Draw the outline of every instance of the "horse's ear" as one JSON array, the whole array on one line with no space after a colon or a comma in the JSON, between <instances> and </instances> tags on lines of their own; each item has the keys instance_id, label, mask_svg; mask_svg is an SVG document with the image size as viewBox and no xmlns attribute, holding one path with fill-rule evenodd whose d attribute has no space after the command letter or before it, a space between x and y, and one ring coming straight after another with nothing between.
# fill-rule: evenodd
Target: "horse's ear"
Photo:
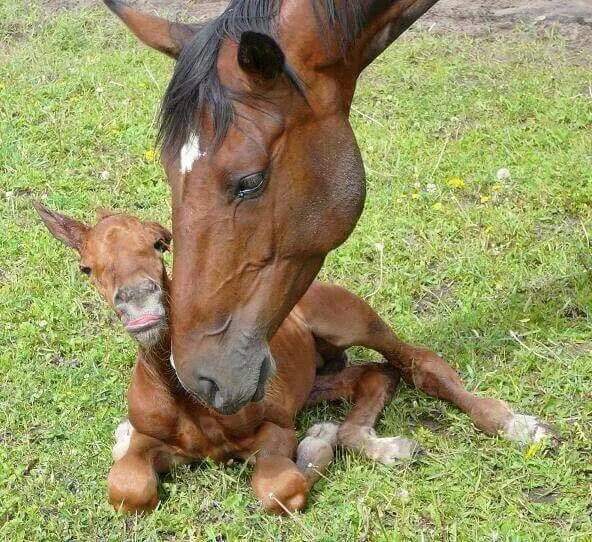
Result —
<instances>
[{"instance_id":1,"label":"horse's ear","mask_svg":"<svg viewBox=\"0 0 592 542\"><path fill-rule=\"evenodd\" d=\"M39 202L35 201L33 203L43 222L50 232L59 240L66 245L78 251L82 248L86 235L89 231L89 227L79 221L48 209Z\"/></svg>"},{"instance_id":2,"label":"horse's ear","mask_svg":"<svg viewBox=\"0 0 592 542\"><path fill-rule=\"evenodd\" d=\"M147 45L176 59L180 54L185 45L190 42L198 31L199 26L174 22L155 16L143 13L117 0L104 0L104 2L111 11L116 14L141 41Z\"/></svg>"},{"instance_id":3,"label":"horse's ear","mask_svg":"<svg viewBox=\"0 0 592 542\"><path fill-rule=\"evenodd\" d=\"M274 39L264 34L250 31L246 31L241 35L240 42L238 49L238 63L242 70L255 77L264 81L269 81L274 79L283 72L285 61L285 57L280 47Z\"/></svg>"}]
</instances>

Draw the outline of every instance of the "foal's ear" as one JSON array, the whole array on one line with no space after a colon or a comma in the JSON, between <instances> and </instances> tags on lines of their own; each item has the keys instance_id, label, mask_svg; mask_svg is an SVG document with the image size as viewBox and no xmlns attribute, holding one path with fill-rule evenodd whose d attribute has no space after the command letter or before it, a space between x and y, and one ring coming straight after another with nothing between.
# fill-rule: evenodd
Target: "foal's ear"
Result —
<instances>
[{"instance_id":1,"label":"foal's ear","mask_svg":"<svg viewBox=\"0 0 592 542\"><path fill-rule=\"evenodd\" d=\"M153 221L151 221L146 223L149 227L155 231L159 239L167 245L167 249L170 244L173 238L173 234L166 228L160 224Z\"/></svg>"},{"instance_id":2,"label":"foal's ear","mask_svg":"<svg viewBox=\"0 0 592 542\"><path fill-rule=\"evenodd\" d=\"M264 34L250 31L245 31L241 36L238 51L238 63L242 70L255 77L267 81L271 81L280 75L284 69L285 57L280 47L274 39Z\"/></svg>"},{"instance_id":3,"label":"foal's ear","mask_svg":"<svg viewBox=\"0 0 592 542\"><path fill-rule=\"evenodd\" d=\"M102 207L98 207L100 208L97 208L97 215L99 220L104 220L102 219L108 218L115 215L116 213L108 209Z\"/></svg>"},{"instance_id":4,"label":"foal's ear","mask_svg":"<svg viewBox=\"0 0 592 542\"><path fill-rule=\"evenodd\" d=\"M86 235L90 228L81 222L56 212L50 210L41 204L40 202L34 201L33 204L40 216L43 222L50 232L59 240L66 245L78 251L81 249Z\"/></svg>"},{"instance_id":5,"label":"foal's ear","mask_svg":"<svg viewBox=\"0 0 592 542\"><path fill-rule=\"evenodd\" d=\"M151 47L176 59L180 54L185 45L191 41L197 32L199 27L195 25L172 22L162 18L141 12L117 0L104 0L104 2L111 11L116 14L141 41Z\"/></svg>"}]
</instances>

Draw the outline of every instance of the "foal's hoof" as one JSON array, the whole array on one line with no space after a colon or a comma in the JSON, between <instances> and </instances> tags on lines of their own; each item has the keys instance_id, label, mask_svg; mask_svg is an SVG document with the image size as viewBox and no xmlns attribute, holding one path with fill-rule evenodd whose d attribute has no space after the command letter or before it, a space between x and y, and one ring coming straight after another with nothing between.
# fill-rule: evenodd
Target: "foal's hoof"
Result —
<instances>
[{"instance_id":1,"label":"foal's hoof","mask_svg":"<svg viewBox=\"0 0 592 542\"><path fill-rule=\"evenodd\" d=\"M339 425L331 422L323 422L313 425L307 432L307 436L316 438L324 441L332 447L335 447L337 443Z\"/></svg>"},{"instance_id":2,"label":"foal's hoof","mask_svg":"<svg viewBox=\"0 0 592 542\"><path fill-rule=\"evenodd\" d=\"M417 442L403 437L385 437L383 438L375 437L366 441L364 450L367 456L374 460L384 464L390 465L404 459L410 459L422 453L420 446Z\"/></svg>"},{"instance_id":3,"label":"foal's hoof","mask_svg":"<svg viewBox=\"0 0 592 542\"><path fill-rule=\"evenodd\" d=\"M502 432L505 437L512 441L522 445L533 444L537 443L547 438L552 446L556 446L559 442L558 432L549 425L534 416L519 414L513 414L506 423Z\"/></svg>"},{"instance_id":4,"label":"foal's hoof","mask_svg":"<svg viewBox=\"0 0 592 542\"><path fill-rule=\"evenodd\" d=\"M268 512L282 515L289 514L301 510L306 506L309 488L306 478L297 467L288 457L269 457L257 458L256 469L252 481L254 490L264 508Z\"/></svg>"}]
</instances>

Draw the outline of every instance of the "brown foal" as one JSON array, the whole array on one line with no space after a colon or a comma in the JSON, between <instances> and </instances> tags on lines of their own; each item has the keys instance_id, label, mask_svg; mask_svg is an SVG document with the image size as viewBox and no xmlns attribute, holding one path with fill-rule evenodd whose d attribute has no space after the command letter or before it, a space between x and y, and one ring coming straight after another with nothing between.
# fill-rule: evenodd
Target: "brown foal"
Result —
<instances>
[{"instance_id":1,"label":"brown foal","mask_svg":"<svg viewBox=\"0 0 592 542\"><path fill-rule=\"evenodd\" d=\"M128 396L129 418L118 426L113 454L115 462L108 477L109 503L126 511L151 510L157 505L157 473L167 471L174 465L208 457L223 463L233 458L256 460L252 483L256 496L267 510L282 513L304 508L309 490L332 458L335 443L364 452L368 457L387 464L413 455L417 448L416 442L400 437L378 438L373 428L378 415L390 401L398 383L400 368L405 379L444 398L456 397L477 426L489 434L503 433L515 441L538 441L550 431L534 417L514 414L503 401L477 397L464 389L457 375L434 352L402 343L366 302L338 286L314 282L273 336L269 346L277 363L277 373L271 378L260 401L252 402L232 415L220 415L183 388L174 371L168 326L168 299L169 279L161 256L171 242L171 234L156 222L145 222L125 214L103 213L94 228L35 203L36 208L51 234L80 253L81 267L118 315L129 334L138 342L139 347ZM316 424L298 449L297 460L293 461L297 447L294 417L303 406L321 401L351 399L355 404L339 429L333 424ZM344 368L344 350L354 344L380 351L390 364L372 363ZM433 373L441 374L446 368L445 386ZM338 372L318 375L323 368Z\"/></svg>"},{"instance_id":2,"label":"brown foal","mask_svg":"<svg viewBox=\"0 0 592 542\"><path fill-rule=\"evenodd\" d=\"M319 367L343 369L343 349L330 344L332 339L348 344L347 329L325 323L326 332L315 333L311 326L321 325L324 320L308 315L320 295L337 310L350 310L356 303L364 310L350 313L347 327L373 329L368 319L379 319L368 306L341 288L315 283L302 307L297 306L278 330L271 343L272 352L277 361L277 372L267 385L263 399L229 416L222 415L205 406L181 385L171 365L170 338L167 321L169 280L161 254L168 248L172 235L160 225L123 214L103 213L94 228L35 204L42 220L55 237L80 253L82 273L88 274L100 293L117 313L127 331L138 343L139 347L128 395L129 419L118 425L113 455L115 462L108 479L109 501L113 506L127 511L152 510L157 504L157 473L168 471L171 466L208 457L221 463L236 458L256 460L252 486L266 510L282 513L304 508L309 490L333 457L332 449L338 439L345 445L365 452L369 457L386 463L412 456L417 443L403 438L377 438L372 429L377 416L390 399L399 380L398 370L386 364L368 364L344 369L337 375L315 376ZM336 424L322 423L314 426L297 449L294 416L305 404L341 398L353 399L356 404L338 433ZM297 462L292 461L297 450Z\"/></svg>"}]
</instances>

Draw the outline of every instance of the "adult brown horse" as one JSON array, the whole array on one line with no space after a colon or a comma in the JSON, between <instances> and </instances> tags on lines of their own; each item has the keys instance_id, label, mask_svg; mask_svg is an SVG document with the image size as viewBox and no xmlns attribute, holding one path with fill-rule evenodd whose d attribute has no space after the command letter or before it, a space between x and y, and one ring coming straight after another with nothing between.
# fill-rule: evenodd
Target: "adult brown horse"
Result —
<instances>
[{"instance_id":1,"label":"adult brown horse","mask_svg":"<svg viewBox=\"0 0 592 542\"><path fill-rule=\"evenodd\" d=\"M359 73L437 0L232 0L222 15L204 26L179 24L141 13L115 0L104 1L143 42L179 60L162 105L160 132L165 169L172 189L173 229L176 244L172 290L172 331L173 353L178 376L186 388L219 411L230 415L251 401L260 400L274 365L267 343L312 282L328 253L348 238L362 210L365 196L365 178L361 157L348 117ZM406 380L430 394L452 401L466 412L479 413L479 426L512 434L517 431L530 440L548 431L533 417L517 417L502 403L468 394L455 372L437 354L390 339L384 342L378 325L371 345L400 367Z\"/></svg>"}]
</instances>

